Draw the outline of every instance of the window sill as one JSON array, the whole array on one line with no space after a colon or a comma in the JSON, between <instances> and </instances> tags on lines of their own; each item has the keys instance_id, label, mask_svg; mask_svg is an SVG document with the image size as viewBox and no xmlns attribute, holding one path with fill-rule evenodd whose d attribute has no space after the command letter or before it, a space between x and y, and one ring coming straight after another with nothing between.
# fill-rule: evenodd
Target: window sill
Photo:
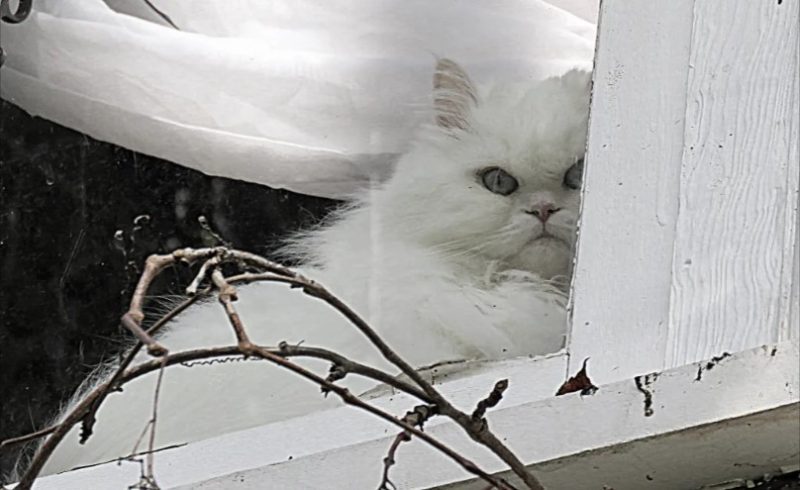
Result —
<instances>
[{"instance_id":1,"label":"window sill","mask_svg":"<svg viewBox=\"0 0 800 490\"><path fill-rule=\"evenodd\" d=\"M537 473L547 488L615 488L695 488L705 484L791 469L798 464L800 420L798 416L800 382L798 345L791 341L737 353L718 360L701 362L602 386L593 396L551 396L564 379L567 357L564 353L537 359L519 359L478 366L467 375L445 380L438 387L460 407L468 410L502 377L511 381L502 404L489 412L490 427ZM376 488L380 479L383 457L397 432L390 426L357 410L345 407L244 431L159 452L155 465L157 479L162 488L244 489L271 488ZM400 447L391 478L401 488L483 488L482 483L468 478L459 467L420 441L413 441ZM138 480L139 465L109 463L39 479L37 489L125 488ZM425 429L491 472L504 472L503 464L488 451L475 445L459 428L443 419L432 419ZM399 415L416 404L405 395L384 394L373 402Z\"/></svg>"}]
</instances>

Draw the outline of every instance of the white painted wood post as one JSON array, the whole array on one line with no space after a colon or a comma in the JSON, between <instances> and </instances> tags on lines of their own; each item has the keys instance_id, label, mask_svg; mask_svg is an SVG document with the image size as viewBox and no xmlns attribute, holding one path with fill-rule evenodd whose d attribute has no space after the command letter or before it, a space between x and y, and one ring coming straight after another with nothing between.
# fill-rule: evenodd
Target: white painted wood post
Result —
<instances>
[{"instance_id":1,"label":"white painted wood post","mask_svg":"<svg viewBox=\"0 0 800 490\"><path fill-rule=\"evenodd\" d=\"M605 0L601 6L583 206L573 291L570 371L576 371L583 359L590 356L590 375L601 384L787 338L798 338L798 317L789 300L797 292L798 164L798 88L798 1L684 0L666 3L643 0Z\"/></svg>"},{"instance_id":2,"label":"white painted wood post","mask_svg":"<svg viewBox=\"0 0 800 490\"><path fill-rule=\"evenodd\" d=\"M670 284L668 272L671 265L679 171L681 157L685 100L686 70L689 58L692 0L678 0L665 9L647 0L619 1L602 1L596 53L586 170L572 302L572 326L569 344L570 355L577 363L590 356L590 374L598 379L621 379L632 373L648 372L661 368L666 347ZM619 372L617 361L624 366L624 372ZM641 355L644 350L657 355Z\"/></svg>"},{"instance_id":3,"label":"white painted wood post","mask_svg":"<svg viewBox=\"0 0 800 490\"><path fill-rule=\"evenodd\" d=\"M667 366L684 364L726 351L735 351L778 340L782 321L788 320L790 308L787 301L791 289L798 189L797 135L798 127L798 2L746 1L696 1L689 69L684 145L679 196L679 208L672 267L671 315L667 357Z\"/></svg>"}]
</instances>

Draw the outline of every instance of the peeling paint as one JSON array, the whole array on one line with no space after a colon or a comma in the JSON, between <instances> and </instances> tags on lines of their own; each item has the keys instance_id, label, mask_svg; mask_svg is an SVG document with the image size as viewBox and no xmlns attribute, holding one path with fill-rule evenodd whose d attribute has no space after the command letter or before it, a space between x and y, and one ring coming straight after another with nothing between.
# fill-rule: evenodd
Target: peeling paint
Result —
<instances>
[{"instance_id":1,"label":"peeling paint","mask_svg":"<svg viewBox=\"0 0 800 490\"><path fill-rule=\"evenodd\" d=\"M645 417L649 417L653 415L654 411L653 406L653 394L649 387L658 379L658 373L652 373L644 376L638 376L634 378L635 383L637 390L641 392L644 396L644 413Z\"/></svg>"},{"instance_id":2,"label":"peeling paint","mask_svg":"<svg viewBox=\"0 0 800 490\"><path fill-rule=\"evenodd\" d=\"M579 391L581 396L587 396L595 394L599 388L593 384L587 373L587 365L589 358L585 358L581 369L575 376L571 377L565 382L561 386L556 393L556 396L560 396L569 393Z\"/></svg>"},{"instance_id":3,"label":"peeling paint","mask_svg":"<svg viewBox=\"0 0 800 490\"><path fill-rule=\"evenodd\" d=\"M728 352L723 352L723 354L722 355L713 357L710 361L706 363L706 370L710 370L714 367L725 358L731 357L731 354Z\"/></svg>"},{"instance_id":4,"label":"peeling paint","mask_svg":"<svg viewBox=\"0 0 800 490\"><path fill-rule=\"evenodd\" d=\"M725 358L731 357L731 354L728 352L723 352L721 355L713 357L708 362L702 362L698 363L698 370L694 381L701 381L704 371L710 371Z\"/></svg>"}]
</instances>

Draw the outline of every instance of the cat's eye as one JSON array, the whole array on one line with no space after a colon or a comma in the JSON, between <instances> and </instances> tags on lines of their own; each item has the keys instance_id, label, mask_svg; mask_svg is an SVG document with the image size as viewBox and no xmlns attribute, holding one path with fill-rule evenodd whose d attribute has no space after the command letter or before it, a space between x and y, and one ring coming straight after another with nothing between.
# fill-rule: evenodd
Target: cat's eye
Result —
<instances>
[{"instance_id":1,"label":"cat's eye","mask_svg":"<svg viewBox=\"0 0 800 490\"><path fill-rule=\"evenodd\" d=\"M506 196L514 192L519 186L518 181L510 174L501 168L497 167L491 167L483 170L480 174L481 180L484 186L490 191L494 193Z\"/></svg>"},{"instance_id":2,"label":"cat's eye","mask_svg":"<svg viewBox=\"0 0 800 490\"><path fill-rule=\"evenodd\" d=\"M564 175L563 184L567 188L575 190L579 189L581 185L583 172L584 163L584 159L582 158L571 166Z\"/></svg>"}]
</instances>

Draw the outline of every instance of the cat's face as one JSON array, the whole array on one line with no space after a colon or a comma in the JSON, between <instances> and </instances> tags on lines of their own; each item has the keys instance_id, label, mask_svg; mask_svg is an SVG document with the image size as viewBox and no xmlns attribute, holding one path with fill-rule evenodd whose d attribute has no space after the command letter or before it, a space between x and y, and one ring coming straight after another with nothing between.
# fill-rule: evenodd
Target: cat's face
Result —
<instances>
[{"instance_id":1,"label":"cat's face","mask_svg":"<svg viewBox=\"0 0 800 490\"><path fill-rule=\"evenodd\" d=\"M438 62L435 78L434 105L437 124L424 129L411 152L401 159L394 175L385 188L384 210L391 221L386 224L452 257L479 258L497 262L502 268L526 270L550 278L569 275L573 256L588 115L590 74L577 71L522 87L497 87L486 94L479 95L461 68L450 60Z\"/></svg>"}]
</instances>

